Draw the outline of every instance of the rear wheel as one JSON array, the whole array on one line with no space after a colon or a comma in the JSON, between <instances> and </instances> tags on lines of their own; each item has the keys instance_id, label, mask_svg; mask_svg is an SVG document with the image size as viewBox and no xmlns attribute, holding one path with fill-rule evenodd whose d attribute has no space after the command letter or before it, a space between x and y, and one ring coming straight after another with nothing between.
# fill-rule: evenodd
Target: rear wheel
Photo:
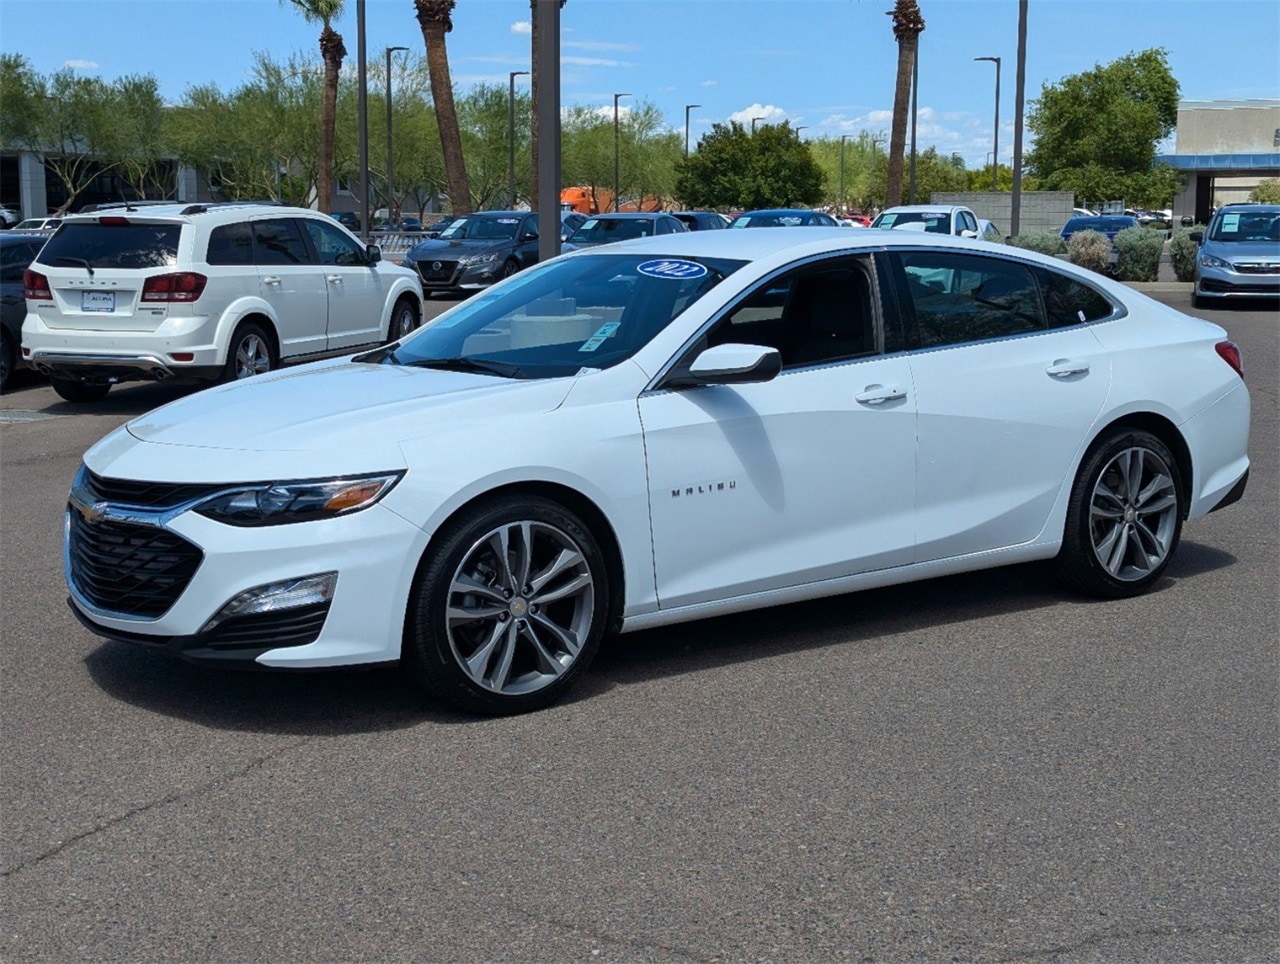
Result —
<instances>
[{"instance_id":1,"label":"rear wheel","mask_svg":"<svg viewBox=\"0 0 1280 964\"><path fill-rule=\"evenodd\" d=\"M16 361L16 354L13 342L7 331L0 333L0 393L7 390L13 373Z\"/></svg>"},{"instance_id":2,"label":"rear wheel","mask_svg":"<svg viewBox=\"0 0 1280 964\"><path fill-rule=\"evenodd\" d=\"M90 403L99 401L107 395L111 386L106 383L88 383L72 379L52 377L50 382L56 394L67 401L77 403Z\"/></svg>"},{"instance_id":3,"label":"rear wheel","mask_svg":"<svg viewBox=\"0 0 1280 964\"><path fill-rule=\"evenodd\" d=\"M1061 577L1070 586L1088 594L1110 598L1140 595L1161 577L1177 547L1185 511L1178 465L1168 447L1156 436L1142 430L1120 429L1108 436L1087 455L1072 489L1063 545L1055 564Z\"/></svg>"},{"instance_id":4,"label":"rear wheel","mask_svg":"<svg viewBox=\"0 0 1280 964\"><path fill-rule=\"evenodd\" d=\"M520 713L544 707L560 697L585 670L598 650L607 619L610 589L603 555L595 536L581 520L558 503L537 496L505 496L476 505L448 525L418 573L409 603L403 652L406 664L430 694L471 712L498 715Z\"/></svg>"},{"instance_id":5,"label":"rear wheel","mask_svg":"<svg viewBox=\"0 0 1280 964\"><path fill-rule=\"evenodd\" d=\"M388 333L388 343L399 340L410 334L418 327L420 314L410 299L401 297L393 308Z\"/></svg>"},{"instance_id":6,"label":"rear wheel","mask_svg":"<svg viewBox=\"0 0 1280 964\"><path fill-rule=\"evenodd\" d=\"M229 346L227 360L220 381L230 382L269 372L275 367L275 357L271 340L264 328L256 322L242 322L236 329Z\"/></svg>"}]
</instances>

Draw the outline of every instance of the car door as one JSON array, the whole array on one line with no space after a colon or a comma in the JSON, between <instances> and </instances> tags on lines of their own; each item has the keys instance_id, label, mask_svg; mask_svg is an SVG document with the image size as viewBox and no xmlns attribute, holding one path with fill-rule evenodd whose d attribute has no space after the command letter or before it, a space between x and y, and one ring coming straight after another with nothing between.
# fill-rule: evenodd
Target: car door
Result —
<instances>
[{"instance_id":1,"label":"car door","mask_svg":"<svg viewBox=\"0 0 1280 964\"><path fill-rule=\"evenodd\" d=\"M1030 542L1040 534L1062 486L1067 483L1079 448L1104 403L1110 384L1110 360L1084 320L1055 315L1055 327L1050 327L1045 293L1030 266L1002 258L937 250L895 252L892 259L908 325L911 372L918 414L917 563Z\"/></svg>"},{"instance_id":2,"label":"car door","mask_svg":"<svg viewBox=\"0 0 1280 964\"><path fill-rule=\"evenodd\" d=\"M370 261L364 247L348 234L336 226L314 218L299 219L315 252L315 258L323 270L328 300L327 349L334 350L379 341L386 296L387 280Z\"/></svg>"},{"instance_id":3,"label":"car door","mask_svg":"<svg viewBox=\"0 0 1280 964\"><path fill-rule=\"evenodd\" d=\"M315 263L313 254L295 218L264 218L251 221L254 243L254 254L261 296L272 308L276 317L280 356L284 358L324 351L327 346L328 311L328 284L321 266Z\"/></svg>"},{"instance_id":4,"label":"car door","mask_svg":"<svg viewBox=\"0 0 1280 964\"><path fill-rule=\"evenodd\" d=\"M665 609L825 580L909 563L914 541L915 409L908 366L895 325L885 326L880 306L881 283L870 256L817 260L772 277L741 298L683 353L674 370L678 374L705 346L738 343L776 347L783 357L783 372L765 383L650 390L639 399L648 464L655 571L660 606Z\"/></svg>"},{"instance_id":5,"label":"car door","mask_svg":"<svg viewBox=\"0 0 1280 964\"><path fill-rule=\"evenodd\" d=\"M539 222L537 213L531 213L526 215L517 230L515 240L517 258L522 268L529 267L538 263L539 249L538 238Z\"/></svg>"}]
</instances>

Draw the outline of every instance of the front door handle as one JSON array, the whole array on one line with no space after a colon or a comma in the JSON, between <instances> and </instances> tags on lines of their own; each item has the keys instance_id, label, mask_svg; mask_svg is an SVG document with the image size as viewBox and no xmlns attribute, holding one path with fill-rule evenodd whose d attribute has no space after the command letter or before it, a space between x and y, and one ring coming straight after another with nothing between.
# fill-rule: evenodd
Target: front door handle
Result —
<instances>
[{"instance_id":1,"label":"front door handle","mask_svg":"<svg viewBox=\"0 0 1280 964\"><path fill-rule=\"evenodd\" d=\"M342 277L340 276L332 275L327 277L327 281L332 284L342 284Z\"/></svg>"},{"instance_id":2,"label":"front door handle","mask_svg":"<svg viewBox=\"0 0 1280 964\"><path fill-rule=\"evenodd\" d=\"M863 392L855 395L855 400L862 404L873 405L883 404L888 401L895 401L906 397L906 391L895 387L889 387L876 384L868 386Z\"/></svg>"},{"instance_id":3,"label":"front door handle","mask_svg":"<svg viewBox=\"0 0 1280 964\"><path fill-rule=\"evenodd\" d=\"M1055 359L1052 365L1046 369L1046 373L1055 378L1065 378L1075 375L1087 374L1090 370L1089 362L1064 359Z\"/></svg>"},{"instance_id":4,"label":"front door handle","mask_svg":"<svg viewBox=\"0 0 1280 964\"><path fill-rule=\"evenodd\" d=\"M270 276L262 278L263 284L269 286L281 286L281 279L278 277Z\"/></svg>"}]
</instances>

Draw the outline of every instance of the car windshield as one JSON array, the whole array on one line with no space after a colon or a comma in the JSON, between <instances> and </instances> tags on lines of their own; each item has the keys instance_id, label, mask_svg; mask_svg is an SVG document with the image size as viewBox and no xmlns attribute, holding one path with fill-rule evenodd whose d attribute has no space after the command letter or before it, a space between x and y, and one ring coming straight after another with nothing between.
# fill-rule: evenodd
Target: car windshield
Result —
<instances>
[{"instance_id":1,"label":"car windshield","mask_svg":"<svg viewBox=\"0 0 1280 964\"><path fill-rule=\"evenodd\" d=\"M1249 212L1221 211L1213 226L1210 235L1210 240L1224 242L1237 242L1244 243L1266 241L1280 241L1280 210L1276 211Z\"/></svg>"},{"instance_id":2,"label":"car windshield","mask_svg":"<svg viewBox=\"0 0 1280 964\"><path fill-rule=\"evenodd\" d=\"M890 229L909 224L924 224L923 230L928 233L950 234L950 214L946 212L893 212L882 214L874 226L879 228Z\"/></svg>"},{"instance_id":3,"label":"car windshield","mask_svg":"<svg viewBox=\"0 0 1280 964\"><path fill-rule=\"evenodd\" d=\"M604 243L652 236L654 232L654 221L650 219L608 219L592 218L583 223L574 233L570 240L575 244L587 244Z\"/></svg>"},{"instance_id":4,"label":"car windshield","mask_svg":"<svg viewBox=\"0 0 1280 964\"><path fill-rule=\"evenodd\" d=\"M514 239L521 220L519 217L491 217L487 218L469 217L459 217L448 225L439 236L443 239L454 240L480 240L503 241Z\"/></svg>"},{"instance_id":5,"label":"car windshield","mask_svg":"<svg viewBox=\"0 0 1280 964\"><path fill-rule=\"evenodd\" d=\"M492 290L474 296L404 341L356 358L358 362L476 371L516 378L548 378L574 375L585 369L606 369L630 357L698 299L747 262L722 259L593 254L554 260L522 273Z\"/></svg>"},{"instance_id":6,"label":"car windshield","mask_svg":"<svg viewBox=\"0 0 1280 964\"><path fill-rule=\"evenodd\" d=\"M181 227L178 223L131 223L122 216L100 221L64 221L60 229L44 246L38 261L47 265L87 265L97 268L126 268L135 269L170 266L177 263L177 250Z\"/></svg>"},{"instance_id":7,"label":"car windshield","mask_svg":"<svg viewBox=\"0 0 1280 964\"><path fill-rule=\"evenodd\" d=\"M810 219L807 215L797 214L750 214L740 216L734 220L731 227L739 229L765 227L790 227L803 226L809 223Z\"/></svg>"}]
</instances>

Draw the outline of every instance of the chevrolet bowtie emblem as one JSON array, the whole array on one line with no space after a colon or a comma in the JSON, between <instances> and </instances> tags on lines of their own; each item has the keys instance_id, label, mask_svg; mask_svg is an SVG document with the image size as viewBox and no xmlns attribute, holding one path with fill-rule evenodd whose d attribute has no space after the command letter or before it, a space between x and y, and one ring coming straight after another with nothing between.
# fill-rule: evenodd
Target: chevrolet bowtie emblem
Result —
<instances>
[{"instance_id":1,"label":"chevrolet bowtie emblem","mask_svg":"<svg viewBox=\"0 0 1280 964\"><path fill-rule=\"evenodd\" d=\"M77 507L84 520L89 523L95 523L99 521L106 515L108 508L108 503L104 502L97 502L92 504L80 504Z\"/></svg>"}]
</instances>

